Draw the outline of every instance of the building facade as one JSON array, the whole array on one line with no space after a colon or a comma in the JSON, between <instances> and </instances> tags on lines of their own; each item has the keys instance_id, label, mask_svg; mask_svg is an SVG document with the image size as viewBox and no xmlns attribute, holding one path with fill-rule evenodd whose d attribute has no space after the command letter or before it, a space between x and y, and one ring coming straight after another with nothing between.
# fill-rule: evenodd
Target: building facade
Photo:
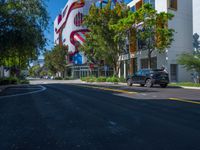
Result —
<instances>
[{"instance_id":1,"label":"building facade","mask_svg":"<svg viewBox=\"0 0 200 150\"><path fill-rule=\"evenodd\" d=\"M82 25L84 15L88 14L89 9L92 4L93 4L97 5L95 6L101 8L105 6L108 2L108 0L102 0L104 1L98 0L68 0L67 4L65 6L61 12L56 18L54 22L54 44L57 45L64 45L68 47L68 54L66 57L66 65L67 63L66 69L65 76L70 76L74 78L79 78L85 76L91 75L98 76L99 74L99 68L93 64L88 64L87 59L84 54L80 50L80 46L84 43L86 36L87 32L90 32L87 28ZM118 0L113 0L111 6L114 7L114 6L117 1Z\"/></svg>"},{"instance_id":2,"label":"building facade","mask_svg":"<svg viewBox=\"0 0 200 150\"><path fill-rule=\"evenodd\" d=\"M200 35L200 18L199 20L200 16L200 0L193 0L193 33L198 33L196 34Z\"/></svg>"},{"instance_id":3,"label":"building facade","mask_svg":"<svg viewBox=\"0 0 200 150\"><path fill-rule=\"evenodd\" d=\"M191 73L189 72L182 66L177 64L177 57L184 52L192 52L193 47L192 43L193 27L193 11L192 0L132 0L128 5L132 11L135 11L141 7L145 3L150 3L156 9L158 13L161 12L168 12L174 14L174 18L168 22L168 27L175 30L174 40L170 48L167 49L165 53L161 54L154 52L152 54L152 68L160 68L164 65L169 74L171 82L191 81ZM135 71L143 68L147 68L147 51L144 50L139 52L138 48L133 45L129 44L130 50L135 49L134 53L121 56L120 60L123 61L120 72L119 76L124 76L125 78L129 72L130 74L131 70ZM132 63L135 65L130 65Z\"/></svg>"},{"instance_id":4,"label":"building facade","mask_svg":"<svg viewBox=\"0 0 200 150\"><path fill-rule=\"evenodd\" d=\"M68 47L68 55L66 56L66 60L68 65L66 67L66 76L78 77L82 76L79 73L81 69L88 70L87 59L82 52L78 49L80 45L84 44L85 39L85 35L90 31L85 27L82 25L84 14L85 16L88 12L91 5L92 4L96 2L98 0L68 0L67 4L65 6L61 12L56 18L54 22L54 44L57 45L64 45Z\"/></svg>"}]
</instances>

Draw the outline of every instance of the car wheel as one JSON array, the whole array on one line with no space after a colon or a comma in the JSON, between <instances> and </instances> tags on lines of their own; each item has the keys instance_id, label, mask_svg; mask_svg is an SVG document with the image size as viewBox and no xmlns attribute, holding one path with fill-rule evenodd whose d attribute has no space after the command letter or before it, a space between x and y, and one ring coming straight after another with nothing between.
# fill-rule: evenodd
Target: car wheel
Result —
<instances>
[{"instance_id":1,"label":"car wheel","mask_svg":"<svg viewBox=\"0 0 200 150\"><path fill-rule=\"evenodd\" d=\"M153 86L152 81L151 79L147 79L146 81L146 85L149 89L150 88Z\"/></svg>"},{"instance_id":2,"label":"car wheel","mask_svg":"<svg viewBox=\"0 0 200 150\"><path fill-rule=\"evenodd\" d=\"M167 87L167 84L160 84L160 87L165 88Z\"/></svg>"},{"instance_id":3,"label":"car wheel","mask_svg":"<svg viewBox=\"0 0 200 150\"><path fill-rule=\"evenodd\" d=\"M132 79L128 79L127 82L127 84L128 86L132 86Z\"/></svg>"},{"instance_id":4,"label":"car wheel","mask_svg":"<svg viewBox=\"0 0 200 150\"><path fill-rule=\"evenodd\" d=\"M144 87L145 84L140 84L141 87Z\"/></svg>"}]
</instances>

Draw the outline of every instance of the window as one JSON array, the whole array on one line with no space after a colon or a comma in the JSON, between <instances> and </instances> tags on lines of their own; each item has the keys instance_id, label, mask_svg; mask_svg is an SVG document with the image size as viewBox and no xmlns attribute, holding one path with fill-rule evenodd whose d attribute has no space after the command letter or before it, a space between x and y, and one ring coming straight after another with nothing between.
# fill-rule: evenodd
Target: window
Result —
<instances>
[{"instance_id":1,"label":"window","mask_svg":"<svg viewBox=\"0 0 200 150\"><path fill-rule=\"evenodd\" d=\"M177 10L177 0L168 0L168 6L170 9Z\"/></svg>"},{"instance_id":2,"label":"window","mask_svg":"<svg viewBox=\"0 0 200 150\"><path fill-rule=\"evenodd\" d=\"M170 67L170 71L171 81L173 82L177 82L177 78L178 74L177 71L178 73L178 65L176 64L171 64Z\"/></svg>"},{"instance_id":3,"label":"window","mask_svg":"<svg viewBox=\"0 0 200 150\"><path fill-rule=\"evenodd\" d=\"M132 8L131 6L131 11L134 12L135 12L135 6L133 6Z\"/></svg>"},{"instance_id":4,"label":"window","mask_svg":"<svg viewBox=\"0 0 200 150\"><path fill-rule=\"evenodd\" d=\"M145 59L141 59L141 69L149 68L148 67L148 60L146 57ZM157 57L152 57L151 60L151 67L152 69L156 69L157 67Z\"/></svg>"}]
</instances>

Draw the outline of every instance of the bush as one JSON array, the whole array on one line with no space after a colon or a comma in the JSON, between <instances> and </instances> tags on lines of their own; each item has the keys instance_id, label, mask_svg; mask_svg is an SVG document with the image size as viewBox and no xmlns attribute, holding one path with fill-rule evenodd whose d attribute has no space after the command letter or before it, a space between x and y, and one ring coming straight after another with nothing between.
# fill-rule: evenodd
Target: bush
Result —
<instances>
[{"instance_id":1,"label":"bush","mask_svg":"<svg viewBox=\"0 0 200 150\"><path fill-rule=\"evenodd\" d=\"M96 82L96 77L91 76L90 78L89 76L89 80L86 82Z\"/></svg>"},{"instance_id":2,"label":"bush","mask_svg":"<svg viewBox=\"0 0 200 150\"><path fill-rule=\"evenodd\" d=\"M65 77L64 80L73 80L75 78L69 77Z\"/></svg>"},{"instance_id":3,"label":"bush","mask_svg":"<svg viewBox=\"0 0 200 150\"><path fill-rule=\"evenodd\" d=\"M81 81L86 81L86 77L81 77Z\"/></svg>"},{"instance_id":4,"label":"bush","mask_svg":"<svg viewBox=\"0 0 200 150\"><path fill-rule=\"evenodd\" d=\"M55 80L63 80L63 78L61 77L55 77Z\"/></svg>"},{"instance_id":5,"label":"bush","mask_svg":"<svg viewBox=\"0 0 200 150\"><path fill-rule=\"evenodd\" d=\"M119 77L119 82L126 83L126 78L125 80L122 76L120 79Z\"/></svg>"},{"instance_id":6,"label":"bush","mask_svg":"<svg viewBox=\"0 0 200 150\"><path fill-rule=\"evenodd\" d=\"M89 76L91 77L82 77L81 80L87 82L96 82L97 78L93 76Z\"/></svg>"},{"instance_id":7,"label":"bush","mask_svg":"<svg viewBox=\"0 0 200 150\"><path fill-rule=\"evenodd\" d=\"M96 77L96 82L106 82L107 78L102 76L97 78Z\"/></svg>"},{"instance_id":8,"label":"bush","mask_svg":"<svg viewBox=\"0 0 200 150\"><path fill-rule=\"evenodd\" d=\"M13 84L17 84L18 83L18 79L14 77L11 77L7 78L1 78L0 81L0 85L6 85Z\"/></svg>"},{"instance_id":9,"label":"bush","mask_svg":"<svg viewBox=\"0 0 200 150\"><path fill-rule=\"evenodd\" d=\"M20 80L19 83L22 84L29 84L29 81L27 80Z\"/></svg>"},{"instance_id":10,"label":"bush","mask_svg":"<svg viewBox=\"0 0 200 150\"><path fill-rule=\"evenodd\" d=\"M113 76L114 77L108 77L106 80L106 82L111 82L118 83L119 81L119 79L117 77Z\"/></svg>"}]
</instances>

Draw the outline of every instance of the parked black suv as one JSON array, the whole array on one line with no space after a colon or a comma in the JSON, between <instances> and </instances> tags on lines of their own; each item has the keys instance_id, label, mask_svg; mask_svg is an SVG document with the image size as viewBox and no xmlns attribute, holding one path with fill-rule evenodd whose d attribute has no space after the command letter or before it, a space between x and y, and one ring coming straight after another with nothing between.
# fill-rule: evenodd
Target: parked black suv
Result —
<instances>
[{"instance_id":1,"label":"parked black suv","mask_svg":"<svg viewBox=\"0 0 200 150\"><path fill-rule=\"evenodd\" d=\"M168 73L160 69L142 69L140 70L134 74L133 75L129 75L127 78L127 85L132 86L133 83L140 84L142 86L146 85L147 87L151 87L155 84L159 84L160 86L164 88L168 86L169 80Z\"/></svg>"}]
</instances>

